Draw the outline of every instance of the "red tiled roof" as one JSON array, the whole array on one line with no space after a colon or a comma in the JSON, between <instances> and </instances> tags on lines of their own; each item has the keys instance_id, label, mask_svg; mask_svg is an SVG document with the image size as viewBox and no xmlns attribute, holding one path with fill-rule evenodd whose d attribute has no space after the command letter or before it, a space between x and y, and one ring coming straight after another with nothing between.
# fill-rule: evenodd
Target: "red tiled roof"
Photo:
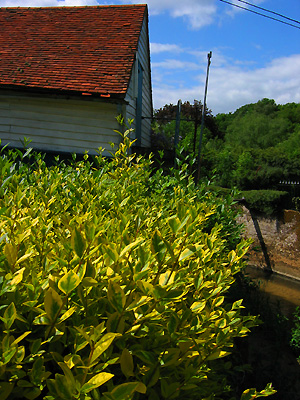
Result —
<instances>
[{"instance_id":1,"label":"red tiled roof","mask_svg":"<svg viewBox=\"0 0 300 400\"><path fill-rule=\"evenodd\" d=\"M146 5L128 5L124 6L55 7L35 8L0 8L0 88L25 88L33 90L48 90L117 97L125 97L131 73L143 21L146 11Z\"/></svg>"}]
</instances>

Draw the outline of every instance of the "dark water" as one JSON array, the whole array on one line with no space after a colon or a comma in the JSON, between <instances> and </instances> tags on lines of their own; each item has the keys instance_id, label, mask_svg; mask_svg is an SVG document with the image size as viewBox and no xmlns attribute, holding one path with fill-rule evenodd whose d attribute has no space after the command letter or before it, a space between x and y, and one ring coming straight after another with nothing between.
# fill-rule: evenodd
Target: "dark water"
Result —
<instances>
[{"instance_id":1,"label":"dark water","mask_svg":"<svg viewBox=\"0 0 300 400\"><path fill-rule=\"evenodd\" d=\"M300 281L295 280L276 274L267 274L262 270L252 267L247 267L246 272L249 277L259 284L260 290L268 294L271 302L275 305L279 305L282 313L287 317L291 317L297 306L300 306Z\"/></svg>"}]
</instances>

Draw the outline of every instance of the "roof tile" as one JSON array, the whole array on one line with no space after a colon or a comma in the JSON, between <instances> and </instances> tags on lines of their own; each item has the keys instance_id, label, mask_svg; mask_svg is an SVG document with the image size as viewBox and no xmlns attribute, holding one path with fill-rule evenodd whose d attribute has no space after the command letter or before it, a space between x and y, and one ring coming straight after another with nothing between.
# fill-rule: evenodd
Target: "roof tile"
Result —
<instances>
[{"instance_id":1,"label":"roof tile","mask_svg":"<svg viewBox=\"0 0 300 400\"><path fill-rule=\"evenodd\" d=\"M0 87L7 87L26 86L27 88L60 90L116 97L124 97L128 86L142 25L146 11L146 5L124 5L119 6L59 7L31 8L0 8Z\"/></svg>"}]
</instances>

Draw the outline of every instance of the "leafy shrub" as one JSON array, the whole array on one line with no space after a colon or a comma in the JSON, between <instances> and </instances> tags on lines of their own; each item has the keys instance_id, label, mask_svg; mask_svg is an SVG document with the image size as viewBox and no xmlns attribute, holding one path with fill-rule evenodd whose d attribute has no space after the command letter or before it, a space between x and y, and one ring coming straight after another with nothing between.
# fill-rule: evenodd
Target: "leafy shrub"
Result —
<instances>
[{"instance_id":1,"label":"leafy shrub","mask_svg":"<svg viewBox=\"0 0 300 400\"><path fill-rule=\"evenodd\" d=\"M255 317L242 314L242 299L231 303L226 300L226 293L235 280L234 276L244 267L243 257L247 250L249 242L237 242L238 230L232 219L231 203L219 199L206 187L196 188L183 170L175 171L173 176L164 178L160 171L151 176L150 161L127 153L131 145L127 131L111 162L105 162L100 153L91 165L88 156L69 167L62 163L48 168L39 155L34 158L27 152L28 164L22 163L23 153L10 152L0 158L0 222L1 235L0 278L0 399L7 400L22 398L53 400L92 399L96 400L157 399L221 399L230 390L222 373L217 373L222 358L232 351L234 338L244 336L255 323ZM259 394L253 388L244 392L241 399L246 400L274 393L273 389L269 386ZM233 234L233 239L227 242L228 231Z\"/></svg>"},{"instance_id":2,"label":"leafy shrub","mask_svg":"<svg viewBox=\"0 0 300 400\"><path fill-rule=\"evenodd\" d=\"M248 208L249 208L257 212L262 213L268 215L272 215L276 214L281 211L284 207L285 203L287 204L289 196L287 192L282 191L268 190L252 190L250 191L242 191L240 196L244 197Z\"/></svg>"}]
</instances>

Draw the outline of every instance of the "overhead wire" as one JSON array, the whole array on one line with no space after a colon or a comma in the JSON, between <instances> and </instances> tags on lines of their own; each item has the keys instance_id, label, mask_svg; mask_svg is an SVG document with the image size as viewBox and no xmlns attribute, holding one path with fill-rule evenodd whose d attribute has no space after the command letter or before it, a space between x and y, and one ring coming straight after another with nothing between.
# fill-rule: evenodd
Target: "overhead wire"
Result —
<instances>
[{"instance_id":1,"label":"overhead wire","mask_svg":"<svg viewBox=\"0 0 300 400\"><path fill-rule=\"evenodd\" d=\"M280 22L284 24L295 28L300 29L300 25L298 26L282 20L268 15L263 14L257 11L252 10L248 8L240 6L240 5L233 3L230 2L226 0L219 0L222 2L238 8L248 11L253 13L264 17L275 21ZM300 22L296 21L296 22L300 24ZM249 3L249 4L253 5L250 3ZM239 1L241 0L237 0Z\"/></svg>"},{"instance_id":2,"label":"overhead wire","mask_svg":"<svg viewBox=\"0 0 300 400\"><path fill-rule=\"evenodd\" d=\"M298 24L300 24L300 21L293 19L289 17L285 16L284 15L268 9L264 8L248 2L244 0L238 0L239 2L244 3L250 6L264 11L281 17L282 18L289 20Z\"/></svg>"}]
</instances>

